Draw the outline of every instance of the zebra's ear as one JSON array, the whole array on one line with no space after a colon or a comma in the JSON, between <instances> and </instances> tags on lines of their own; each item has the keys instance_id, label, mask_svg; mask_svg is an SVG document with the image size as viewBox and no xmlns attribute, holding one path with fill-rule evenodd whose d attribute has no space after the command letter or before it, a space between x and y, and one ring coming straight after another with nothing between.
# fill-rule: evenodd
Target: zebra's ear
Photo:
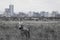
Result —
<instances>
[{"instance_id":1,"label":"zebra's ear","mask_svg":"<svg viewBox=\"0 0 60 40\"><path fill-rule=\"evenodd\" d=\"M21 24L23 24L23 22L19 22L19 26Z\"/></svg>"}]
</instances>

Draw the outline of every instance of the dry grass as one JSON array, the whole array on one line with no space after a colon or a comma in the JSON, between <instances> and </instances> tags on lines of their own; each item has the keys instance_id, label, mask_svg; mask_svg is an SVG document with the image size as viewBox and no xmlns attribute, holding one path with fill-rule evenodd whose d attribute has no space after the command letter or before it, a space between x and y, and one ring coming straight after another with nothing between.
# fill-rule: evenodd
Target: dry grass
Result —
<instances>
[{"instance_id":1,"label":"dry grass","mask_svg":"<svg viewBox=\"0 0 60 40\"><path fill-rule=\"evenodd\" d=\"M49 22L41 21L23 21L23 23L24 25L29 24L30 27L31 25L31 29L30 33L31 35L29 36L31 36L30 40L60 40L60 23L59 23L56 21L57 22L53 21L47 21ZM22 40L22 38L21 34L19 33L21 33L19 29L18 28L18 20L17 22L15 21L1 21L0 24L0 40ZM50 31L53 30L55 32ZM25 40L25 38L23 39L24 40Z\"/></svg>"}]
</instances>

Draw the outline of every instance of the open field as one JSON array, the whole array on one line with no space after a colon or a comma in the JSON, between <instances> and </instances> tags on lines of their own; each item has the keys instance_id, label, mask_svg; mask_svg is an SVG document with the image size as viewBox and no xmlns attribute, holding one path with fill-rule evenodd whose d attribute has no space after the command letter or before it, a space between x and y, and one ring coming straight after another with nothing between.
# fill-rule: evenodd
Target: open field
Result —
<instances>
[{"instance_id":1,"label":"open field","mask_svg":"<svg viewBox=\"0 0 60 40\"><path fill-rule=\"evenodd\" d=\"M28 26L31 26L30 35L30 39L28 40L60 40L60 22L58 21L23 21L23 23L21 24L26 25L28 24ZM18 27L18 22L20 21L0 21L0 40L27 40L25 39L26 38L22 39L21 32Z\"/></svg>"}]
</instances>

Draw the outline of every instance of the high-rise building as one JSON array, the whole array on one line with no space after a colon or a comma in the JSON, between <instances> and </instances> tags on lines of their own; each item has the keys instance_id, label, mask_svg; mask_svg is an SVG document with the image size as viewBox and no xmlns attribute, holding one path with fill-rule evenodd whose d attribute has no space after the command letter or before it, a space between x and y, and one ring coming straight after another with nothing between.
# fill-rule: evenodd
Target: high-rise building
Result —
<instances>
[{"instance_id":1,"label":"high-rise building","mask_svg":"<svg viewBox=\"0 0 60 40\"><path fill-rule=\"evenodd\" d=\"M4 16L9 17L13 16L14 14L14 5L9 5L9 8L5 8Z\"/></svg>"},{"instance_id":2,"label":"high-rise building","mask_svg":"<svg viewBox=\"0 0 60 40\"><path fill-rule=\"evenodd\" d=\"M52 12L51 16L53 17L57 17L55 16L59 15L59 12L57 11L52 11Z\"/></svg>"},{"instance_id":3,"label":"high-rise building","mask_svg":"<svg viewBox=\"0 0 60 40\"><path fill-rule=\"evenodd\" d=\"M9 11L11 16L15 15L14 14L14 5L9 5Z\"/></svg>"},{"instance_id":4,"label":"high-rise building","mask_svg":"<svg viewBox=\"0 0 60 40\"><path fill-rule=\"evenodd\" d=\"M26 17L27 15L23 12L19 12L17 15L17 17Z\"/></svg>"},{"instance_id":5,"label":"high-rise building","mask_svg":"<svg viewBox=\"0 0 60 40\"><path fill-rule=\"evenodd\" d=\"M41 17L48 17L49 13L44 11L41 11L40 14Z\"/></svg>"},{"instance_id":6,"label":"high-rise building","mask_svg":"<svg viewBox=\"0 0 60 40\"><path fill-rule=\"evenodd\" d=\"M4 16L9 17L10 17L10 15L9 8L5 8Z\"/></svg>"},{"instance_id":7,"label":"high-rise building","mask_svg":"<svg viewBox=\"0 0 60 40\"><path fill-rule=\"evenodd\" d=\"M40 14L37 12L33 12L33 17L40 17Z\"/></svg>"}]
</instances>

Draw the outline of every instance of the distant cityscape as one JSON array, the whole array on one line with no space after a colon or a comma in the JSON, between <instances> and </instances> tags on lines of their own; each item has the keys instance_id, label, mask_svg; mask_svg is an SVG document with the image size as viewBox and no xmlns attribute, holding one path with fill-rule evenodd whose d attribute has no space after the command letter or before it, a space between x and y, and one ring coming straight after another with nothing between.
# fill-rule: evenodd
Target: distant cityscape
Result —
<instances>
[{"instance_id":1,"label":"distant cityscape","mask_svg":"<svg viewBox=\"0 0 60 40\"><path fill-rule=\"evenodd\" d=\"M57 11L52 11L51 13L43 11L39 12L36 12L32 11L34 12L31 11L27 13L23 12L18 12L17 15L14 11L14 5L10 4L12 5L9 5L9 8L5 8L5 12L4 10L3 14L0 14L0 17L60 17L60 13Z\"/></svg>"}]
</instances>

